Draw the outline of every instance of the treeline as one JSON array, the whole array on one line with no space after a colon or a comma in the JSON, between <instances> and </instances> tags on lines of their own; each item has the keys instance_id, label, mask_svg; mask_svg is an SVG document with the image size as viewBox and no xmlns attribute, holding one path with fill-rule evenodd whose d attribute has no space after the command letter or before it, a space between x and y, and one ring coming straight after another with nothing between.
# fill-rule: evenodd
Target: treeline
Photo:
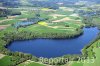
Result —
<instances>
[{"instance_id":1,"label":"treeline","mask_svg":"<svg viewBox=\"0 0 100 66\"><path fill-rule=\"evenodd\" d=\"M0 51L0 53L4 53L3 54L13 57L9 60L13 62L12 64L11 62L9 66L14 66L19 65L19 64L24 62L28 60L31 60L37 62L38 60L38 58L34 56L30 55L32 54L27 54L19 52L12 52L6 49L5 48L6 51L3 50L3 52Z\"/></svg>"},{"instance_id":2,"label":"treeline","mask_svg":"<svg viewBox=\"0 0 100 66\"><path fill-rule=\"evenodd\" d=\"M0 9L0 17L7 17L8 13L6 9Z\"/></svg>"},{"instance_id":3,"label":"treeline","mask_svg":"<svg viewBox=\"0 0 100 66\"><path fill-rule=\"evenodd\" d=\"M76 31L76 33L72 34L74 33L67 34L69 33L57 32L34 32L26 31L16 32L4 33L4 36L1 38L4 40L8 43L10 42L8 41L19 40L31 39L38 38L47 38L52 39L65 38L65 39L68 38L66 39L70 38L74 38L81 35L82 33L83 35L83 30L79 29L81 30Z\"/></svg>"},{"instance_id":4,"label":"treeline","mask_svg":"<svg viewBox=\"0 0 100 66\"><path fill-rule=\"evenodd\" d=\"M84 23L86 27L94 27L95 25L93 22L93 17L89 16L83 16L82 19L83 24Z\"/></svg>"},{"instance_id":5,"label":"treeline","mask_svg":"<svg viewBox=\"0 0 100 66\"><path fill-rule=\"evenodd\" d=\"M9 8L8 13L8 15L14 16L17 15L21 15L21 12L17 10L10 10Z\"/></svg>"},{"instance_id":6,"label":"treeline","mask_svg":"<svg viewBox=\"0 0 100 66\"><path fill-rule=\"evenodd\" d=\"M6 17L10 15L11 16L17 15L21 15L21 12L17 10L5 9L0 9L0 17Z\"/></svg>"},{"instance_id":7,"label":"treeline","mask_svg":"<svg viewBox=\"0 0 100 66\"><path fill-rule=\"evenodd\" d=\"M34 18L28 18L27 21L32 22L36 22L48 20L48 18L43 18L39 16L35 16Z\"/></svg>"}]
</instances>

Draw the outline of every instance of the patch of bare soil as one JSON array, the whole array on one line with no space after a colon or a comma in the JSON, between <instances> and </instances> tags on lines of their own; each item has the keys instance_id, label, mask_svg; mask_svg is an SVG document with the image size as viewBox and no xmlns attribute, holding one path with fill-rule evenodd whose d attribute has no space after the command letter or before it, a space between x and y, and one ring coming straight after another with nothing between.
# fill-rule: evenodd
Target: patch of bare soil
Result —
<instances>
[{"instance_id":1,"label":"patch of bare soil","mask_svg":"<svg viewBox=\"0 0 100 66\"><path fill-rule=\"evenodd\" d=\"M66 17L64 18L59 20L51 21L54 22L60 22L64 21L73 20L68 17Z\"/></svg>"},{"instance_id":2,"label":"patch of bare soil","mask_svg":"<svg viewBox=\"0 0 100 66\"><path fill-rule=\"evenodd\" d=\"M27 20L27 18L22 18L24 19L18 19L23 21L26 20Z\"/></svg>"},{"instance_id":3,"label":"patch of bare soil","mask_svg":"<svg viewBox=\"0 0 100 66\"><path fill-rule=\"evenodd\" d=\"M13 19L19 16L8 16L8 19Z\"/></svg>"},{"instance_id":4,"label":"patch of bare soil","mask_svg":"<svg viewBox=\"0 0 100 66\"><path fill-rule=\"evenodd\" d=\"M53 14L49 15L54 17L54 18L66 16L67 15L56 14Z\"/></svg>"},{"instance_id":5,"label":"patch of bare soil","mask_svg":"<svg viewBox=\"0 0 100 66\"><path fill-rule=\"evenodd\" d=\"M5 55L4 54L0 54L0 59L2 59Z\"/></svg>"},{"instance_id":6,"label":"patch of bare soil","mask_svg":"<svg viewBox=\"0 0 100 66\"><path fill-rule=\"evenodd\" d=\"M1 30L5 29L9 26L11 25L0 25L0 30Z\"/></svg>"}]
</instances>

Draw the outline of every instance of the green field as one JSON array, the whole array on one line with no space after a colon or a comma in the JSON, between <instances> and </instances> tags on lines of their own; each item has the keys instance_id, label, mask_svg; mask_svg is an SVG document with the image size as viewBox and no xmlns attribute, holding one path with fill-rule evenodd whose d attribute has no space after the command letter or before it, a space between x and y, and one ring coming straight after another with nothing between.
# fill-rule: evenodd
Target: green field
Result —
<instances>
[{"instance_id":1,"label":"green field","mask_svg":"<svg viewBox=\"0 0 100 66\"><path fill-rule=\"evenodd\" d=\"M0 60L0 66L8 66L12 65L17 61L19 61L20 59L21 58L10 56L6 56L1 59ZM15 60L16 60L16 61L15 61Z\"/></svg>"}]
</instances>

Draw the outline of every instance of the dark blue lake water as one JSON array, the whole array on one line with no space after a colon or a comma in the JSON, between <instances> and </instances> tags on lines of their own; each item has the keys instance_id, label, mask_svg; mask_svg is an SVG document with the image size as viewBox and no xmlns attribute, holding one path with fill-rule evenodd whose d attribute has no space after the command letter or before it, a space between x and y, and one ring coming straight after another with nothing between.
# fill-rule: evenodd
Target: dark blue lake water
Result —
<instances>
[{"instance_id":1,"label":"dark blue lake water","mask_svg":"<svg viewBox=\"0 0 100 66\"><path fill-rule=\"evenodd\" d=\"M16 41L12 42L10 46L8 46L8 49L14 52L17 51L27 53L29 53L38 57L48 57L46 58L57 57L62 56L68 54L79 54L81 53L81 49L88 44L89 44L89 42L96 38L96 37L99 32L99 30L95 27L91 28L84 28L83 31L84 29L84 34L79 37L72 39L36 39L21 41Z\"/></svg>"}]
</instances>

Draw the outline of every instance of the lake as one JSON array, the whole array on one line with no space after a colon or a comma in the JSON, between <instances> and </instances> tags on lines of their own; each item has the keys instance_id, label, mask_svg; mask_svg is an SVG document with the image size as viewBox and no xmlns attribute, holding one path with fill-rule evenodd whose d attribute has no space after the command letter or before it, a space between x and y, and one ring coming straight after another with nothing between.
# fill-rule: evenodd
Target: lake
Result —
<instances>
[{"instance_id":1,"label":"lake","mask_svg":"<svg viewBox=\"0 0 100 66\"><path fill-rule=\"evenodd\" d=\"M83 28L84 32L84 34L76 38L70 39L35 39L29 40L19 41L15 41L11 43L12 44L7 47L9 50L10 50L14 52L18 51L20 52L29 53L38 57L42 57L51 58L62 56L68 54L81 54L81 49L88 44L90 44L88 43L95 39L99 32L100 31L96 28L98 27L93 27L91 28Z\"/></svg>"}]
</instances>

